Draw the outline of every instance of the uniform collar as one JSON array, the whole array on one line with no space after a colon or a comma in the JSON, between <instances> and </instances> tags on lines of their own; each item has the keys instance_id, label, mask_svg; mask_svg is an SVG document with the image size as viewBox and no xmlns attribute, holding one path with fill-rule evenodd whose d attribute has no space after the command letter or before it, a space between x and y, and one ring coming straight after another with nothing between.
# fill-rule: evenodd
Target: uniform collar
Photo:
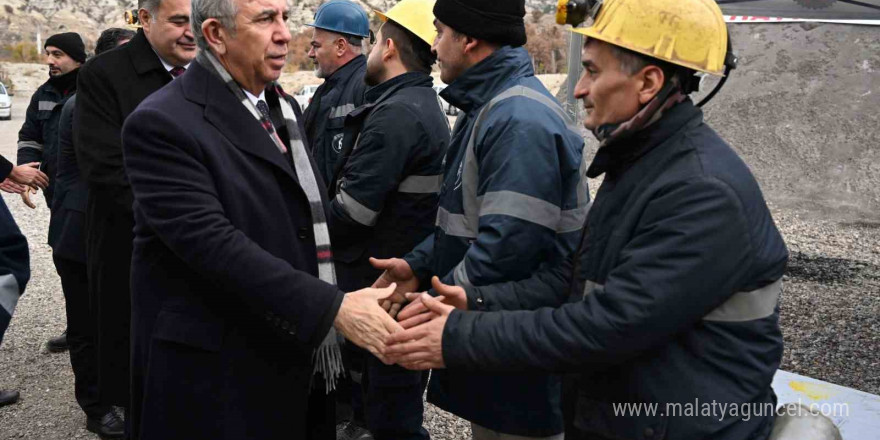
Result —
<instances>
[{"instance_id":1,"label":"uniform collar","mask_svg":"<svg viewBox=\"0 0 880 440\"><path fill-rule=\"evenodd\" d=\"M521 47L513 48L508 45L497 50L491 55L462 73L462 75L450 83L440 94L447 102L467 113L482 106L509 86L512 79L534 75L531 59L527 51Z\"/></svg>"},{"instance_id":2,"label":"uniform collar","mask_svg":"<svg viewBox=\"0 0 880 440\"><path fill-rule=\"evenodd\" d=\"M398 90L411 87L433 87L433 80L430 75L420 72L408 72L390 79L369 89L365 94L365 101L371 103L376 103L387 92L393 93Z\"/></svg>"},{"instance_id":3,"label":"uniform collar","mask_svg":"<svg viewBox=\"0 0 880 440\"><path fill-rule=\"evenodd\" d=\"M591 178L607 173L606 179L612 179L627 169L645 155L677 134L687 126L695 126L701 124L703 120L702 112L690 99L686 100L668 109L659 120L629 137L618 141L610 142L599 149L587 171L587 176Z\"/></svg>"},{"instance_id":4,"label":"uniform collar","mask_svg":"<svg viewBox=\"0 0 880 440\"><path fill-rule=\"evenodd\" d=\"M341 80L345 81L359 68L366 64L366 57L363 55L359 55L338 69L326 79L326 82L335 82Z\"/></svg>"}]
</instances>

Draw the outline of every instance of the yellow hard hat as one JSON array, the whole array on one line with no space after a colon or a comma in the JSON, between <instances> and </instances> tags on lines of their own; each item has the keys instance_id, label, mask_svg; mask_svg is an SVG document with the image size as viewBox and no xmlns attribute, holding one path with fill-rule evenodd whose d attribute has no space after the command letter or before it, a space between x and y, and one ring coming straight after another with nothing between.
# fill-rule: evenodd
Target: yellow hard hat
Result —
<instances>
[{"instance_id":1,"label":"yellow hard hat","mask_svg":"<svg viewBox=\"0 0 880 440\"><path fill-rule=\"evenodd\" d=\"M433 14L433 10L436 0L403 0L385 13L378 11L373 11L384 21L390 19L414 34L430 45L432 46L437 33L433 23L435 18Z\"/></svg>"},{"instance_id":2,"label":"yellow hard hat","mask_svg":"<svg viewBox=\"0 0 880 440\"><path fill-rule=\"evenodd\" d=\"M604 0L591 27L571 29L577 33L681 66L723 77L728 46L728 35L722 12L714 0Z\"/></svg>"}]
</instances>

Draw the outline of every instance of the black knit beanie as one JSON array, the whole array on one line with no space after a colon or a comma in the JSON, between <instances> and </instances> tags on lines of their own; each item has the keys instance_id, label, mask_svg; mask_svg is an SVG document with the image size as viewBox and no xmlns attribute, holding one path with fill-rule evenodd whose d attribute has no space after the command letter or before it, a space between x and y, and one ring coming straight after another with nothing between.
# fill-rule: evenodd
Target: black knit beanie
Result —
<instances>
[{"instance_id":1,"label":"black knit beanie","mask_svg":"<svg viewBox=\"0 0 880 440\"><path fill-rule=\"evenodd\" d=\"M437 0L433 11L435 16L440 22L465 35L497 44L517 47L526 44L526 34L524 20L525 13L524 0Z\"/></svg>"},{"instance_id":2,"label":"black knit beanie","mask_svg":"<svg viewBox=\"0 0 880 440\"><path fill-rule=\"evenodd\" d=\"M86 54L83 41L79 34L72 32L56 34L48 38L45 43L44 49L49 46L54 46L66 53L72 59L80 63L84 63L86 59Z\"/></svg>"}]
</instances>

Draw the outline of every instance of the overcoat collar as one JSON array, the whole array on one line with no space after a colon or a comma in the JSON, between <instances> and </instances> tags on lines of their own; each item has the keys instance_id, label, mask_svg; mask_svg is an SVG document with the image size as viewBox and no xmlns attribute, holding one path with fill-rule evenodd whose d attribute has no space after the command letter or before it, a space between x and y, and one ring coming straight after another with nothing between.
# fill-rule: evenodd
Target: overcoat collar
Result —
<instances>
[{"instance_id":1,"label":"overcoat collar","mask_svg":"<svg viewBox=\"0 0 880 440\"><path fill-rule=\"evenodd\" d=\"M137 74L142 75L153 71L164 72L168 77L169 82L172 78L165 69L158 56L149 43L144 33L143 29L138 29L137 34L126 45L132 63Z\"/></svg>"},{"instance_id":2,"label":"overcoat collar","mask_svg":"<svg viewBox=\"0 0 880 440\"><path fill-rule=\"evenodd\" d=\"M188 100L204 106L204 118L214 126L237 148L273 164L298 183L294 170L286 155L280 153L277 146L257 120L235 96L226 84L195 61L190 66L186 74L179 78L184 95ZM276 92L267 87L267 94Z\"/></svg>"}]
</instances>

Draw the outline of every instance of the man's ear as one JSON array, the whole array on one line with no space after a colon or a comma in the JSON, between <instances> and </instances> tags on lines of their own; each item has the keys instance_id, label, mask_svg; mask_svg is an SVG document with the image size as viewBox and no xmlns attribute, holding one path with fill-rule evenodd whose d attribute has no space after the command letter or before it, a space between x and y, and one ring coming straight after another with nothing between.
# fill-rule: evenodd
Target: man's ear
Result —
<instances>
[{"instance_id":1,"label":"man's ear","mask_svg":"<svg viewBox=\"0 0 880 440\"><path fill-rule=\"evenodd\" d=\"M472 52L476 50L479 44L479 40L466 35L463 35L462 39L461 39L464 45L463 53L468 53Z\"/></svg>"},{"instance_id":2,"label":"man's ear","mask_svg":"<svg viewBox=\"0 0 880 440\"><path fill-rule=\"evenodd\" d=\"M152 18L149 12L146 9L142 8L137 11L138 21L141 24L145 31L149 32L151 23L152 22Z\"/></svg>"},{"instance_id":3,"label":"man's ear","mask_svg":"<svg viewBox=\"0 0 880 440\"><path fill-rule=\"evenodd\" d=\"M666 79L663 71L659 66L653 65L649 65L644 68L638 73L640 86L638 91L639 95L639 104L644 105L651 101L660 91L662 89Z\"/></svg>"},{"instance_id":4,"label":"man's ear","mask_svg":"<svg viewBox=\"0 0 880 440\"><path fill-rule=\"evenodd\" d=\"M226 46L226 40L228 36L225 29L216 18L209 18L202 23L202 32L207 43L214 52L219 55L225 55L227 49Z\"/></svg>"},{"instance_id":5,"label":"man's ear","mask_svg":"<svg viewBox=\"0 0 880 440\"><path fill-rule=\"evenodd\" d=\"M345 38L340 37L336 39L334 43L336 49L337 57L343 57L347 49L347 45L350 44Z\"/></svg>"},{"instance_id":6,"label":"man's ear","mask_svg":"<svg viewBox=\"0 0 880 440\"><path fill-rule=\"evenodd\" d=\"M386 38L384 44L384 49L382 53L382 60L386 61L391 58L395 55L399 53L398 48L397 50L396 43L390 38Z\"/></svg>"}]
</instances>

